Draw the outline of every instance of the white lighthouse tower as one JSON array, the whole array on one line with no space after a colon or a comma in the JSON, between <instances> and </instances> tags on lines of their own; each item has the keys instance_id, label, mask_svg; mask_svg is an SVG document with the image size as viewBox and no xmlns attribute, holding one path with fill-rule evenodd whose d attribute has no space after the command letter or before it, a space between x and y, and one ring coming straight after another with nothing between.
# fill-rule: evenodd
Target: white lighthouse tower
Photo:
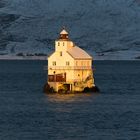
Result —
<instances>
[{"instance_id":1,"label":"white lighthouse tower","mask_svg":"<svg viewBox=\"0 0 140 140\"><path fill-rule=\"evenodd\" d=\"M95 89L94 78L93 76L92 61L93 60L91 56L86 52L82 49L77 46L69 39L69 35L67 31L64 28L60 33L59 37L55 42L55 50L48 58L48 79L47 84L51 90L52 90L55 92L65 92L69 93L70 92L82 92L86 90L86 89L90 90L91 89Z\"/></svg>"}]
</instances>

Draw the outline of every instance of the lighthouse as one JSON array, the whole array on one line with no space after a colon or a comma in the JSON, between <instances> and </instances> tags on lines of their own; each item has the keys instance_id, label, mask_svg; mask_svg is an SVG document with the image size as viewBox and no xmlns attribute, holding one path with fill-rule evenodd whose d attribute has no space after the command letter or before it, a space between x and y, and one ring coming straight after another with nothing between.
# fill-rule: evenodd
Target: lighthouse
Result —
<instances>
[{"instance_id":1,"label":"lighthouse","mask_svg":"<svg viewBox=\"0 0 140 140\"><path fill-rule=\"evenodd\" d=\"M93 59L87 52L80 48L81 47L76 46L74 42L70 40L69 35L65 28L60 32L58 39L56 40L55 41L55 50L48 58L48 65L47 69L48 75L47 83L45 86L45 88L47 92L72 93L82 92L94 90L95 92L96 87L94 81L94 77L92 65Z\"/></svg>"}]
</instances>

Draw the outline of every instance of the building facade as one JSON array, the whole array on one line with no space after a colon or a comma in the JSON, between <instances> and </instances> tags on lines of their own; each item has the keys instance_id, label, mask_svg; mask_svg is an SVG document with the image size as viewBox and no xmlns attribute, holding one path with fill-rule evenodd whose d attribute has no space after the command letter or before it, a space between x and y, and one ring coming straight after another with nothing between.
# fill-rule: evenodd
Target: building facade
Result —
<instances>
[{"instance_id":1,"label":"building facade","mask_svg":"<svg viewBox=\"0 0 140 140\"><path fill-rule=\"evenodd\" d=\"M92 57L86 52L77 46L69 39L69 35L67 31L64 28L60 33L60 34L59 38L55 41L55 50L48 58L48 82L49 86L53 88L56 92L63 90L66 90L72 92L82 92L86 87L91 88L95 86L94 82L92 64Z\"/></svg>"}]
</instances>

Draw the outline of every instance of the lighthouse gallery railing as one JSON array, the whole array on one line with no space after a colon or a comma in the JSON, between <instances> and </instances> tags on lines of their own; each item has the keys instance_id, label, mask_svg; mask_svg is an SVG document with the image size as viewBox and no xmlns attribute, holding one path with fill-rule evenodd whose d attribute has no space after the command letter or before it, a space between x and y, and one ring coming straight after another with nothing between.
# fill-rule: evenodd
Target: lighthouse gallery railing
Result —
<instances>
[{"instance_id":1,"label":"lighthouse gallery railing","mask_svg":"<svg viewBox=\"0 0 140 140\"><path fill-rule=\"evenodd\" d=\"M93 67L89 66L48 66L50 67L46 66L45 65L44 70L88 70L95 69Z\"/></svg>"}]
</instances>

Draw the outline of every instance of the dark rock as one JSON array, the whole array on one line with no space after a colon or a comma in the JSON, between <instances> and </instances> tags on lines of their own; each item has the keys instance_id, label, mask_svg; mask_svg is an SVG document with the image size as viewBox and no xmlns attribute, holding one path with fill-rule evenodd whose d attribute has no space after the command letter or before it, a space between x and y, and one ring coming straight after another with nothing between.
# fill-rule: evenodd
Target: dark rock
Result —
<instances>
[{"instance_id":1,"label":"dark rock","mask_svg":"<svg viewBox=\"0 0 140 140\"><path fill-rule=\"evenodd\" d=\"M45 84L43 89L44 93L55 93L54 89L52 88L54 87L49 87L51 86L47 83Z\"/></svg>"},{"instance_id":2,"label":"dark rock","mask_svg":"<svg viewBox=\"0 0 140 140\"><path fill-rule=\"evenodd\" d=\"M140 56L136 57L134 58L136 59L140 59Z\"/></svg>"},{"instance_id":3,"label":"dark rock","mask_svg":"<svg viewBox=\"0 0 140 140\"><path fill-rule=\"evenodd\" d=\"M86 87L85 87L83 91L84 93L93 92L100 92L99 88L96 86L94 87L90 87L92 88Z\"/></svg>"},{"instance_id":4,"label":"dark rock","mask_svg":"<svg viewBox=\"0 0 140 140\"><path fill-rule=\"evenodd\" d=\"M24 54L23 53L20 53L16 54L16 56L24 56Z\"/></svg>"}]
</instances>

